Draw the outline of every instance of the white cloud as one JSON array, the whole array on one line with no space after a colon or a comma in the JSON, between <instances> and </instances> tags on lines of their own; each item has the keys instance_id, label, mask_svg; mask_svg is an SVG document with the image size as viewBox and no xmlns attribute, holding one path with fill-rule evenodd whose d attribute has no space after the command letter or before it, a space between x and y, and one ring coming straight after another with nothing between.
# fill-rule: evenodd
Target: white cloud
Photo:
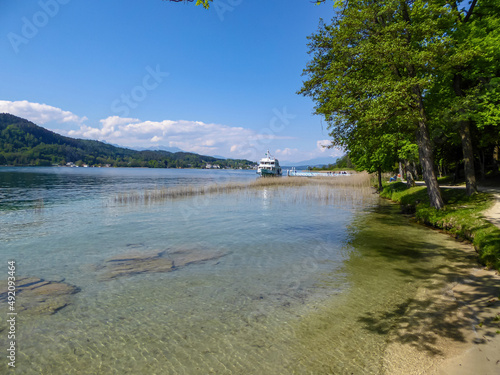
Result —
<instances>
[{"instance_id":1,"label":"white cloud","mask_svg":"<svg viewBox=\"0 0 500 375\"><path fill-rule=\"evenodd\" d=\"M280 139L290 139L290 137L271 134L258 133L250 129L239 127L234 127L218 124L183 120L143 121L133 118L122 118L115 115L99 121L102 126L94 127L82 124L78 130L73 130L66 132L70 137L90 138L130 147L147 147L161 144L170 147L177 147L183 150L203 154L218 154L233 157L245 157L253 160L256 154L260 154L270 141Z\"/></svg>"},{"instance_id":2,"label":"white cloud","mask_svg":"<svg viewBox=\"0 0 500 375\"><path fill-rule=\"evenodd\" d=\"M321 152L324 156L339 157L343 156L345 153L341 148L335 147L328 148L328 146L332 146L332 141L330 140L318 140L316 144L317 144L317 150Z\"/></svg>"},{"instance_id":3,"label":"white cloud","mask_svg":"<svg viewBox=\"0 0 500 375\"><path fill-rule=\"evenodd\" d=\"M331 140L318 140L316 143L316 149L321 155L319 156L324 156L339 157L344 155L345 153L341 148L335 147L328 147L333 145Z\"/></svg>"},{"instance_id":4,"label":"white cloud","mask_svg":"<svg viewBox=\"0 0 500 375\"><path fill-rule=\"evenodd\" d=\"M331 145L333 145L332 144L331 140L318 140L316 144L317 145L317 149L322 153L324 153L328 151L330 149L326 148Z\"/></svg>"},{"instance_id":5,"label":"white cloud","mask_svg":"<svg viewBox=\"0 0 500 375\"><path fill-rule=\"evenodd\" d=\"M47 124L47 128L72 137L99 140L132 148L158 146L176 147L186 151L209 155L221 155L233 158L243 158L256 161L262 157L267 149L281 159L296 161L328 156L342 156L342 150L321 147L332 143L328 140L322 140L309 144L304 140L298 140L288 134L273 131L269 128L265 128L258 131L247 128L198 121L180 120L146 121L136 118L127 118L116 116L111 116L100 120L96 125L89 125L87 117L80 117L70 112L44 104L32 103L25 101L0 101L0 112L7 112L30 120L39 125ZM73 130L59 130L54 127L54 123L71 123Z\"/></svg>"},{"instance_id":6,"label":"white cloud","mask_svg":"<svg viewBox=\"0 0 500 375\"><path fill-rule=\"evenodd\" d=\"M286 149L277 149L275 152L277 156L289 157L292 156L296 155L299 151L297 148L292 149L288 148L284 148Z\"/></svg>"},{"instance_id":7,"label":"white cloud","mask_svg":"<svg viewBox=\"0 0 500 375\"><path fill-rule=\"evenodd\" d=\"M330 158L332 163L335 158L342 156L346 153L338 148L328 148L322 146L328 146L332 144L331 140L319 140L314 143L310 144L304 143L303 147L297 148L293 148L277 149L275 152L277 156L281 158L286 162L298 162L305 161L318 158L326 160ZM280 162L282 161L280 158Z\"/></svg>"},{"instance_id":8,"label":"white cloud","mask_svg":"<svg viewBox=\"0 0 500 375\"><path fill-rule=\"evenodd\" d=\"M63 111L62 109L39 103L33 103L26 101L6 101L0 100L0 113L9 113L29 120L36 124L41 125L51 122L64 123L72 123L81 124L88 119L86 117L80 117L68 111Z\"/></svg>"}]
</instances>

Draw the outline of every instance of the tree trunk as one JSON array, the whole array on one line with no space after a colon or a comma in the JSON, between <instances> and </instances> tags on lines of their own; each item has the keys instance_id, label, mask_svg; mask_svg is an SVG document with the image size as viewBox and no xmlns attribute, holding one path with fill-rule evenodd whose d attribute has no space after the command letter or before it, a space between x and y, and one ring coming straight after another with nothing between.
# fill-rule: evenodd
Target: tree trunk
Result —
<instances>
[{"instance_id":1,"label":"tree trunk","mask_svg":"<svg viewBox=\"0 0 500 375\"><path fill-rule=\"evenodd\" d=\"M381 168L378 168L377 171L378 177L379 191L382 191L382 173Z\"/></svg>"},{"instance_id":2,"label":"tree trunk","mask_svg":"<svg viewBox=\"0 0 500 375\"><path fill-rule=\"evenodd\" d=\"M419 157L422 168L423 177L427 187L429 199L431 206L439 210L443 208L444 204L434 169L433 151L427 125L427 119L420 88L417 86L412 89L416 100L416 104L418 104L419 116L417 134L417 142L419 149Z\"/></svg>"},{"instance_id":3,"label":"tree trunk","mask_svg":"<svg viewBox=\"0 0 500 375\"><path fill-rule=\"evenodd\" d=\"M427 127L424 121L420 120L419 123L418 135L419 153L420 162L422 166L423 177L427 187L431 206L439 210L443 208L444 204L435 173L434 168L432 149Z\"/></svg>"},{"instance_id":4,"label":"tree trunk","mask_svg":"<svg viewBox=\"0 0 500 375\"><path fill-rule=\"evenodd\" d=\"M480 157L479 155L480 164L481 180L484 181L486 177L485 167L486 163L486 158L484 150L485 149L481 150Z\"/></svg>"},{"instance_id":5,"label":"tree trunk","mask_svg":"<svg viewBox=\"0 0 500 375\"><path fill-rule=\"evenodd\" d=\"M466 183L466 187L467 195L469 196L477 192L476 177L475 178L474 158L473 153L472 142L470 132L470 121L468 120L466 121L460 121L460 134L462 142L462 146L464 163L464 170Z\"/></svg>"},{"instance_id":6,"label":"tree trunk","mask_svg":"<svg viewBox=\"0 0 500 375\"><path fill-rule=\"evenodd\" d=\"M477 189L474 166L474 159L470 128L470 120L459 120L459 131L462 143L462 147L464 163L464 169L467 195L471 195L477 193ZM453 85L455 94L459 97L463 97L464 93L462 89L463 85L463 82L461 74L454 74ZM461 114L463 116L463 110L460 110Z\"/></svg>"},{"instance_id":7,"label":"tree trunk","mask_svg":"<svg viewBox=\"0 0 500 375\"><path fill-rule=\"evenodd\" d=\"M456 164L455 170L454 173L453 182L455 185L458 181L459 177L459 168L461 163L459 162L461 161L457 161Z\"/></svg>"},{"instance_id":8,"label":"tree trunk","mask_svg":"<svg viewBox=\"0 0 500 375\"><path fill-rule=\"evenodd\" d=\"M497 174L499 171L499 146L497 145L495 145L493 152L493 163L495 167L495 169L494 173Z\"/></svg>"},{"instance_id":9,"label":"tree trunk","mask_svg":"<svg viewBox=\"0 0 500 375\"><path fill-rule=\"evenodd\" d=\"M413 169L413 168L410 162L406 161L405 162L405 166L407 173L406 172L407 178L406 176L407 182L407 187L409 188L415 186L414 174Z\"/></svg>"},{"instance_id":10,"label":"tree trunk","mask_svg":"<svg viewBox=\"0 0 500 375\"><path fill-rule=\"evenodd\" d=\"M413 98L418 109L417 143L419 148L419 157L422 168L423 175L427 188L431 206L439 210L443 208L444 204L435 173L434 168L433 152L428 129L428 122L423 101L422 91L419 85L414 85L412 88ZM411 20L408 11L408 2L402 2L403 8L402 6L403 18L411 25ZM414 65L410 63L407 67L408 71L408 76L412 78L417 76ZM412 42L410 33L407 33L408 45Z\"/></svg>"}]
</instances>

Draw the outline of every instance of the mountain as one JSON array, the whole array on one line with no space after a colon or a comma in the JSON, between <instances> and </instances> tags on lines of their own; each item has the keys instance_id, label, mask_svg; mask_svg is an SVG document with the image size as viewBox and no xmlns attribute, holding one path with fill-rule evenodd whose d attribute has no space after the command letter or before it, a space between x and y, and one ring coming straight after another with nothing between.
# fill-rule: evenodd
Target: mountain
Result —
<instances>
[{"instance_id":1,"label":"mountain","mask_svg":"<svg viewBox=\"0 0 500 375\"><path fill-rule=\"evenodd\" d=\"M321 166L330 164L334 164L338 158L339 157L319 157L321 158L316 158L298 162L280 161L280 165L284 166L293 167L319 167Z\"/></svg>"},{"instance_id":2,"label":"mountain","mask_svg":"<svg viewBox=\"0 0 500 375\"><path fill-rule=\"evenodd\" d=\"M247 160L219 159L214 157L185 152L154 151L148 150L138 151L116 146L99 141L69 138L58 134L37 125L25 119L10 114L2 113L0 117L0 165L36 166L65 165L70 162L78 165L85 164L92 166L139 167L172 168L204 168L208 163L221 168L250 168L254 163Z\"/></svg>"},{"instance_id":3,"label":"mountain","mask_svg":"<svg viewBox=\"0 0 500 375\"><path fill-rule=\"evenodd\" d=\"M166 151L175 153L176 152L183 152L183 150L177 147L171 147L160 145L158 146L152 146L147 148L139 147L134 148L134 150L141 151L147 151L145 150L154 151ZM216 157L217 159L217 156L213 156Z\"/></svg>"}]
</instances>

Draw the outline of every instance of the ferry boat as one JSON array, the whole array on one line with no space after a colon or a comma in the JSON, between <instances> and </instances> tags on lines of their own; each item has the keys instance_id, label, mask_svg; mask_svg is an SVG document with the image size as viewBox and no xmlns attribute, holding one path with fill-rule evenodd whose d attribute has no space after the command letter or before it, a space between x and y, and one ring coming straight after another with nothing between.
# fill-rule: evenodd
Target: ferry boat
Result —
<instances>
[{"instance_id":1,"label":"ferry boat","mask_svg":"<svg viewBox=\"0 0 500 375\"><path fill-rule=\"evenodd\" d=\"M269 149L266 154L266 157L261 159L258 166L257 173L262 176L281 176L282 174L282 170L279 164L279 161L272 156L270 154Z\"/></svg>"}]
</instances>

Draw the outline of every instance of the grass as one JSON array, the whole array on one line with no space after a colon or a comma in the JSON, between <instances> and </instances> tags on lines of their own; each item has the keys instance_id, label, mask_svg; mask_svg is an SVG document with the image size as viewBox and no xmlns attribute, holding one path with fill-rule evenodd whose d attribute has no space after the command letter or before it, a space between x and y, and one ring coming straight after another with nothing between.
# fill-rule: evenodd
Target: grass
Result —
<instances>
[{"instance_id":1,"label":"grass","mask_svg":"<svg viewBox=\"0 0 500 375\"><path fill-rule=\"evenodd\" d=\"M464 189L441 188L445 209L437 210L430 206L426 187L422 186L407 188L405 184L398 182L386 185L380 195L401 204L403 212L412 213L419 222L441 229L457 237L471 241L478 253L479 261L486 266L494 268L500 271L500 229L482 218L482 212L493 205L492 195L485 193L479 193L468 197Z\"/></svg>"},{"instance_id":2,"label":"grass","mask_svg":"<svg viewBox=\"0 0 500 375\"><path fill-rule=\"evenodd\" d=\"M152 189L146 189L141 192L135 191L117 194L114 199L115 203L122 204L150 204L175 199L179 199L201 195L220 194L225 194L235 192L253 191L265 189L278 189L307 186L315 186L329 188L344 188L348 189L361 188L368 190L371 186L370 177L367 173L360 173L351 176L333 177L299 177L261 178L248 182L232 182L224 184L215 184L204 186L193 186L171 187Z\"/></svg>"}]
</instances>

